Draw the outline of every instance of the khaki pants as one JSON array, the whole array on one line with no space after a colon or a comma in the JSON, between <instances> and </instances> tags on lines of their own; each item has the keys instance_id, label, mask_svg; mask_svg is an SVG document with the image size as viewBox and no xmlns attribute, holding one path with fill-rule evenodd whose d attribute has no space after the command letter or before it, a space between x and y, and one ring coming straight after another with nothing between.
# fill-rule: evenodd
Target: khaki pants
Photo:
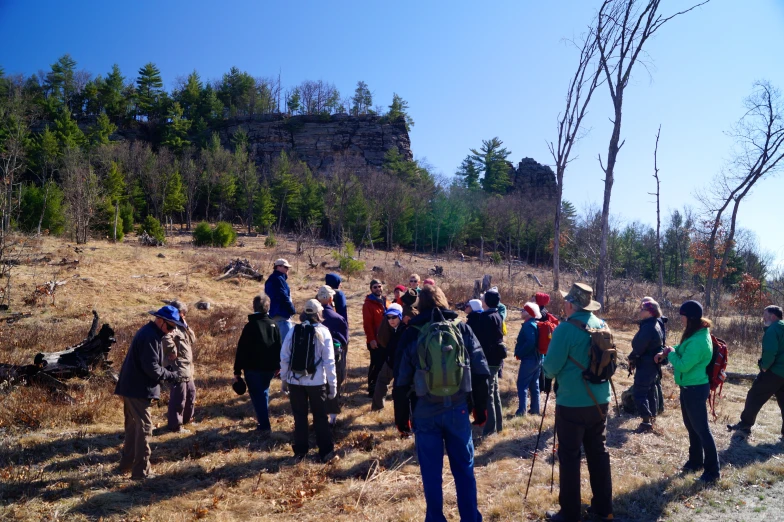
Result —
<instances>
[{"instance_id":1,"label":"khaki pants","mask_svg":"<svg viewBox=\"0 0 784 522\"><path fill-rule=\"evenodd\" d=\"M151 449L149 445L149 440L152 434L151 400L135 398L123 397L125 424L125 437L120 464L120 470L125 471L131 470L133 478L144 478L150 474L150 461Z\"/></svg>"}]
</instances>

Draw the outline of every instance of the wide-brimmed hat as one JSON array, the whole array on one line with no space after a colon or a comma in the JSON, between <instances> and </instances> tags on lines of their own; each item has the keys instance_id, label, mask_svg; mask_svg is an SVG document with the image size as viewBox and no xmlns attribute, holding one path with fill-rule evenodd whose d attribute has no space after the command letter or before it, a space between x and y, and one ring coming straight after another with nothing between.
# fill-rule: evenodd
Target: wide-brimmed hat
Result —
<instances>
[{"instance_id":1,"label":"wide-brimmed hat","mask_svg":"<svg viewBox=\"0 0 784 522\"><path fill-rule=\"evenodd\" d=\"M162 319L166 321L174 324L179 327L186 328L186 324L182 322L179 310L173 306L167 305L156 311L150 311L149 314Z\"/></svg>"},{"instance_id":2,"label":"wide-brimmed hat","mask_svg":"<svg viewBox=\"0 0 784 522\"><path fill-rule=\"evenodd\" d=\"M561 294L565 301L572 303L576 307L586 311L597 311L601 309L601 304L593 300L593 289L589 285L582 283L574 283L569 292L560 291Z\"/></svg>"},{"instance_id":3,"label":"wide-brimmed hat","mask_svg":"<svg viewBox=\"0 0 784 522\"><path fill-rule=\"evenodd\" d=\"M281 258L274 261L274 267L283 266L288 268L292 267L291 266L287 260L283 258Z\"/></svg>"}]
</instances>

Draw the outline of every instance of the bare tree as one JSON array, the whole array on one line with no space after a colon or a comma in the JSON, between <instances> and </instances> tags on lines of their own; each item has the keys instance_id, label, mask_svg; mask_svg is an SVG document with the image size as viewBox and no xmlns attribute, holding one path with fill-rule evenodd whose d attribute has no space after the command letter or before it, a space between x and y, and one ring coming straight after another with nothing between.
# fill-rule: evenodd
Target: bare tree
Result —
<instances>
[{"instance_id":1,"label":"bare tree","mask_svg":"<svg viewBox=\"0 0 784 522\"><path fill-rule=\"evenodd\" d=\"M746 112L731 133L736 142L736 149L732 163L727 172L720 175L718 181L712 185L718 188L713 194L701 198L712 215L712 226L708 240L708 250L709 258L705 289L705 306L710 307L712 303L712 290L719 290L719 283L726 274L727 264L735 236L738 210L741 202L760 179L779 170L784 163L784 104L779 91L767 81L759 81L754 84L753 93L745 100ZM723 226L726 217L725 212L732 206L729 222L729 230L724 241L723 249L719 249L717 243L719 231ZM719 250L723 250L722 260L717 275L714 279L715 259Z\"/></svg>"},{"instance_id":2,"label":"bare tree","mask_svg":"<svg viewBox=\"0 0 784 522\"><path fill-rule=\"evenodd\" d=\"M4 99L0 101L0 189L2 193L0 197L0 240L10 232L12 215L18 206L18 194L21 186L17 179L25 165L26 154L25 146L29 133L29 122L25 112L25 104L20 92L11 93ZM17 202L13 200L17 193Z\"/></svg>"},{"instance_id":3,"label":"bare tree","mask_svg":"<svg viewBox=\"0 0 784 522\"><path fill-rule=\"evenodd\" d=\"M660 301L663 297L663 262L661 248L661 224L660 201L660 182L658 165L657 160L658 147L660 136L661 126L660 124L656 137L656 143L654 153L654 176L656 183L656 193L649 193L656 196L656 212L657 216L656 239L656 251L658 271L658 295L657 297Z\"/></svg>"},{"instance_id":4,"label":"bare tree","mask_svg":"<svg viewBox=\"0 0 784 522\"><path fill-rule=\"evenodd\" d=\"M192 147L184 149L180 159L178 161L179 169L183 182L185 194L185 207L186 229L191 230L193 216L197 200L197 196L201 173L195 157L196 153Z\"/></svg>"},{"instance_id":5,"label":"bare tree","mask_svg":"<svg viewBox=\"0 0 784 522\"><path fill-rule=\"evenodd\" d=\"M574 158L570 158L573 145L585 134L581 131L581 125L592 96L599 83L602 71L594 61L597 50L597 41L592 30L584 36L579 46L580 54L577 68L571 79L567 90L565 110L559 115L557 128L558 132L557 144L549 141L548 146L556 167L556 192L554 228L553 261L553 289L558 291L560 284L560 246L563 185L564 174L568 165Z\"/></svg>"},{"instance_id":6,"label":"bare tree","mask_svg":"<svg viewBox=\"0 0 784 522\"><path fill-rule=\"evenodd\" d=\"M64 197L67 204L67 212L73 227L77 244L85 244L89 238L90 224L100 203L101 195L100 185L92 167L84 155L79 149L69 148L64 152L61 173Z\"/></svg>"},{"instance_id":7,"label":"bare tree","mask_svg":"<svg viewBox=\"0 0 784 522\"><path fill-rule=\"evenodd\" d=\"M602 212L602 232L599 263L596 278L596 299L603 304L609 268L608 240L610 231L610 203L616 162L618 154L624 143L621 138L622 113L625 90L628 86L634 66L639 61L645 44L665 23L702 5L706 4L709 0L704 1L669 16L659 14L660 0L603 0L597 16L595 31L596 44L599 52L600 63L609 91L614 111L612 133L609 142L606 166L599 155L599 163L605 175L605 185Z\"/></svg>"}]
</instances>

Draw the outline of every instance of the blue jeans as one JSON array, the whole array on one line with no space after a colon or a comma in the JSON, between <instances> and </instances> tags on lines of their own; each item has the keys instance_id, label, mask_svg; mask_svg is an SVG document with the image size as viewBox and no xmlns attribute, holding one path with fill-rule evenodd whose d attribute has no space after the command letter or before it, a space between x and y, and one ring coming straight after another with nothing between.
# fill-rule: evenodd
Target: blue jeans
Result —
<instances>
[{"instance_id":1,"label":"blue jeans","mask_svg":"<svg viewBox=\"0 0 784 522\"><path fill-rule=\"evenodd\" d=\"M457 497L457 503L461 522L482 522L482 517L477 508L477 492L473 466L474 460L474 451L471 426L467 404L463 403L435 416L414 419L415 444L422 478L427 507L426 511L425 522L447 522L443 512L443 501L442 478L444 447L447 454L454 479Z\"/></svg>"},{"instance_id":2,"label":"blue jeans","mask_svg":"<svg viewBox=\"0 0 784 522\"><path fill-rule=\"evenodd\" d=\"M282 319L278 316L274 319L281 334L281 344L285 340L286 336L291 328L293 327L293 322L289 319Z\"/></svg>"},{"instance_id":3,"label":"blue jeans","mask_svg":"<svg viewBox=\"0 0 784 522\"><path fill-rule=\"evenodd\" d=\"M263 430L271 430L269 418L269 394L270 382L274 376L274 372L244 370L244 375L250 397L255 410L258 424L256 429Z\"/></svg>"},{"instance_id":4,"label":"blue jeans","mask_svg":"<svg viewBox=\"0 0 784 522\"><path fill-rule=\"evenodd\" d=\"M483 435L486 436L496 433L501 432L503 427L503 416L499 385L499 378L500 366L490 366L489 368L491 373L490 378L490 383L487 414L487 421L483 430Z\"/></svg>"},{"instance_id":5,"label":"blue jeans","mask_svg":"<svg viewBox=\"0 0 784 522\"><path fill-rule=\"evenodd\" d=\"M541 355L534 358L527 357L520 360L520 367L518 371L517 384L517 390L519 402L518 408L515 415L521 415L525 414L525 409L529 390L531 394L531 400L529 413L537 415L540 413L540 395L539 378L541 369L542 359Z\"/></svg>"},{"instance_id":6,"label":"blue jeans","mask_svg":"<svg viewBox=\"0 0 784 522\"><path fill-rule=\"evenodd\" d=\"M708 418L707 400L710 392L710 387L708 383L701 385L680 387L680 398L683 420L689 436L689 465L693 467L704 466L705 474L711 476L719 476L719 462L717 450L710 428Z\"/></svg>"}]
</instances>

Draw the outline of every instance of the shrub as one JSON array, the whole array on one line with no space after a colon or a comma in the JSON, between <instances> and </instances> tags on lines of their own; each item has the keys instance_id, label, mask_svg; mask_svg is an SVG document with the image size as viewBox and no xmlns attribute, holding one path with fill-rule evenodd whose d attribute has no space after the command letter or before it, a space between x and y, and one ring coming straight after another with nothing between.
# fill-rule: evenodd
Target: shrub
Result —
<instances>
[{"instance_id":1,"label":"shrub","mask_svg":"<svg viewBox=\"0 0 784 522\"><path fill-rule=\"evenodd\" d=\"M232 245L236 242L237 234L230 223L224 221L217 223L212 235L212 242L213 246L224 248Z\"/></svg>"},{"instance_id":2,"label":"shrub","mask_svg":"<svg viewBox=\"0 0 784 522\"><path fill-rule=\"evenodd\" d=\"M275 237L272 233L270 233L265 240L264 245L267 248L273 248L277 245L277 241Z\"/></svg>"},{"instance_id":3,"label":"shrub","mask_svg":"<svg viewBox=\"0 0 784 522\"><path fill-rule=\"evenodd\" d=\"M128 203L124 203L120 205L120 217L122 220L122 230L123 234L127 234L133 231L133 216L134 210L132 206Z\"/></svg>"},{"instance_id":4,"label":"shrub","mask_svg":"<svg viewBox=\"0 0 784 522\"><path fill-rule=\"evenodd\" d=\"M51 235L59 235L63 233L65 224L64 199L63 193L56 183L50 181L45 187L39 187L33 184L22 186L18 227L25 232L33 232L37 231L39 219L44 208L44 199L46 196L46 206L41 224L41 231L48 230Z\"/></svg>"},{"instance_id":5,"label":"shrub","mask_svg":"<svg viewBox=\"0 0 784 522\"><path fill-rule=\"evenodd\" d=\"M146 233L153 238L157 240L161 244L165 243L165 233L164 229L160 223L158 219L150 215L148 215L145 219L140 228L140 233Z\"/></svg>"},{"instance_id":6,"label":"shrub","mask_svg":"<svg viewBox=\"0 0 784 522\"><path fill-rule=\"evenodd\" d=\"M349 241L345 245L342 254L334 250L332 254L333 259L338 262L341 273L348 278L359 273L365 269L365 262L354 259L355 251L355 245Z\"/></svg>"},{"instance_id":7,"label":"shrub","mask_svg":"<svg viewBox=\"0 0 784 522\"><path fill-rule=\"evenodd\" d=\"M502 257L500 253L496 251L495 251L490 255L492 263L496 265L500 265L502 261Z\"/></svg>"},{"instance_id":8,"label":"shrub","mask_svg":"<svg viewBox=\"0 0 784 522\"><path fill-rule=\"evenodd\" d=\"M193 242L195 246L210 246L212 243L213 234L209 223L205 222L200 222L196 227L193 233Z\"/></svg>"}]
</instances>

